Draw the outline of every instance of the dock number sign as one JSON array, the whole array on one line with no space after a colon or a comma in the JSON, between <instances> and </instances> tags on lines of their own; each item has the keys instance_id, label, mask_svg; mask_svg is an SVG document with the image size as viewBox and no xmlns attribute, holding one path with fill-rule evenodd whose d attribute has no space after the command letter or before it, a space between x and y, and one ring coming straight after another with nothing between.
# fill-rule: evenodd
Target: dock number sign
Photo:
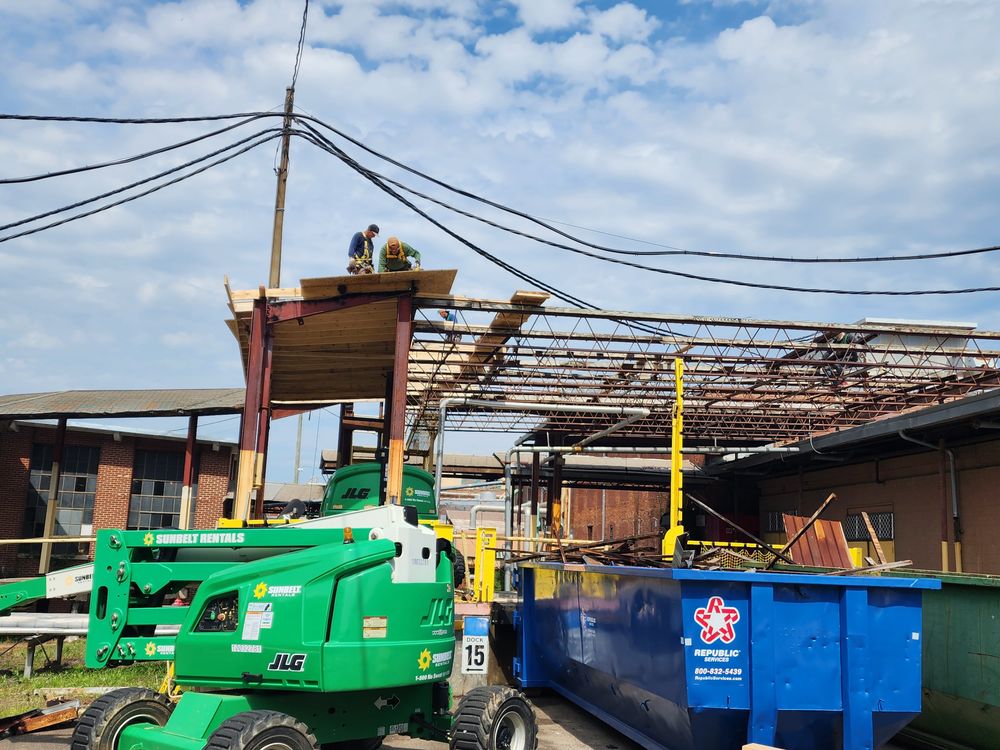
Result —
<instances>
[{"instance_id":1,"label":"dock number sign","mask_svg":"<svg viewBox=\"0 0 1000 750\"><path fill-rule=\"evenodd\" d=\"M464 622L461 655L461 673L466 674L487 674L489 646L488 637L489 618L484 616L464 616Z\"/></svg>"}]
</instances>

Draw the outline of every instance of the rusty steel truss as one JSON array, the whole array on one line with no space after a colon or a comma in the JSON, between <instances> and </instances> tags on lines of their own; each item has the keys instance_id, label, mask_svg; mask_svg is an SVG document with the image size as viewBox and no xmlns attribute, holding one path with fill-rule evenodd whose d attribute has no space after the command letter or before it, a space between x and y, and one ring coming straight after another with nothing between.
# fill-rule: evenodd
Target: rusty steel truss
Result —
<instances>
[{"instance_id":1,"label":"rusty steel truss","mask_svg":"<svg viewBox=\"0 0 1000 750\"><path fill-rule=\"evenodd\" d=\"M1000 331L982 331L969 324L871 320L860 323L824 323L606 311L546 306L542 294L530 304L445 296L417 298L407 397L410 452L424 453L439 430L439 402L445 398L524 402L524 410L492 410L479 404L449 408L445 428L449 431L547 433L564 443L608 427L619 418L602 414L553 413L533 405L554 403L648 408L651 415L615 434L617 443L639 445L668 444L673 396L673 359L682 357L685 365L685 445L749 446L794 441L816 434L866 423L902 411L961 398L1000 385ZM453 311L455 321L443 320L439 310Z\"/></svg>"}]
</instances>

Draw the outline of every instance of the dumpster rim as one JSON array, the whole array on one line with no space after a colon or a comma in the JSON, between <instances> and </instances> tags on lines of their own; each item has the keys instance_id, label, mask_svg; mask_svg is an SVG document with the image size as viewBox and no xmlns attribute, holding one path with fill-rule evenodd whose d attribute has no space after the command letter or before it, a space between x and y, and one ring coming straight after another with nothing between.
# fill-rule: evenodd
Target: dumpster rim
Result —
<instances>
[{"instance_id":1,"label":"dumpster rim","mask_svg":"<svg viewBox=\"0 0 1000 750\"><path fill-rule=\"evenodd\" d=\"M525 568L624 575L653 578L663 578L681 581L730 582L784 585L814 585L847 588L855 587L921 590L940 590L943 582L935 578L889 578L859 575L849 576L809 573L772 573L737 571L709 571L681 568L672 569L623 566L590 565L577 563L539 562L526 562L518 565Z\"/></svg>"}]
</instances>

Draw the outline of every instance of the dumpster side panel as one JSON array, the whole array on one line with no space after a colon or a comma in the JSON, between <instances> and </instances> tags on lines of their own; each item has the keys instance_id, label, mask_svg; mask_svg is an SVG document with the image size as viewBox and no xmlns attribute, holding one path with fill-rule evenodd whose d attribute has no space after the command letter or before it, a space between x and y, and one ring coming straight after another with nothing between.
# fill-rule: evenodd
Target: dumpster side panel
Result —
<instances>
[{"instance_id":1,"label":"dumpster side panel","mask_svg":"<svg viewBox=\"0 0 1000 750\"><path fill-rule=\"evenodd\" d=\"M523 568L522 683L525 687L551 686L646 747L660 747L672 750L695 750L687 711L682 637L680 585L668 578L648 578L611 574L537 568Z\"/></svg>"},{"instance_id":2,"label":"dumpster side panel","mask_svg":"<svg viewBox=\"0 0 1000 750\"><path fill-rule=\"evenodd\" d=\"M793 750L868 750L881 744L920 709L920 589L936 587L937 582L850 578L804 574L755 574L672 569L610 568L543 563L523 567L522 681L525 686L550 686L649 749L686 750L739 747L748 741Z\"/></svg>"},{"instance_id":3,"label":"dumpster side panel","mask_svg":"<svg viewBox=\"0 0 1000 750\"><path fill-rule=\"evenodd\" d=\"M924 689L923 712L907 730L908 734L927 735L974 747L988 747L1000 737L1000 578L980 576L962 576L953 574L940 576L943 584L941 591L926 591L923 600L923 673Z\"/></svg>"}]
</instances>

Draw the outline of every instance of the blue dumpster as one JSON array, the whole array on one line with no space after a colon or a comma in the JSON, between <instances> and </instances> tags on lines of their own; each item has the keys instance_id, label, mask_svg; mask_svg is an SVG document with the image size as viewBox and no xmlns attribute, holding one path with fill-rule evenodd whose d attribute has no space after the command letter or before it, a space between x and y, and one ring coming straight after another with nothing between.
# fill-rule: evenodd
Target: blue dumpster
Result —
<instances>
[{"instance_id":1,"label":"blue dumpster","mask_svg":"<svg viewBox=\"0 0 1000 750\"><path fill-rule=\"evenodd\" d=\"M941 588L937 580L778 573L615 567L537 563L522 566L519 651L515 669L523 687L545 687L554 689L647 748L671 750L732 750L754 741L788 750L869 750L882 744L919 713L921 702L921 590Z\"/></svg>"}]
</instances>

